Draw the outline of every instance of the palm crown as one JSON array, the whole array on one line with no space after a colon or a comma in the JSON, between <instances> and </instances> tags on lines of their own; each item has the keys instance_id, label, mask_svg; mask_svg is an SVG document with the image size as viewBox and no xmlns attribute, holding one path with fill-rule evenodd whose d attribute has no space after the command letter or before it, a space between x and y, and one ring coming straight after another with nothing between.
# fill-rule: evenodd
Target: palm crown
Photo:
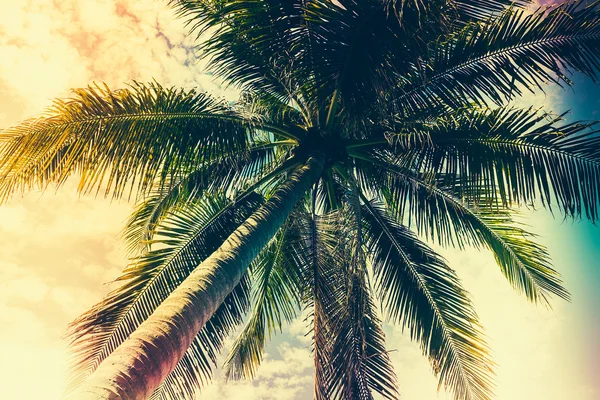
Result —
<instances>
[{"instance_id":1,"label":"palm crown","mask_svg":"<svg viewBox=\"0 0 600 400\"><path fill-rule=\"evenodd\" d=\"M488 399L492 397L493 366L477 315L455 272L423 240L446 246L477 246L491 250L508 282L535 303L547 303L550 295L569 298L543 247L512 219L515 206L537 202L573 217L598 218L600 187L600 140L593 122L568 123L546 110L511 106L509 102L526 90L540 90L543 82L570 84L566 73L576 70L596 79L600 60L600 5L574 2L530 13L522 9L526 2L463 0L408 1L296 0L280 1L173 0L173 4L198 35L200 50L211 58L212 71L242 92L238 102L230 104L200 92L138 83L117 91L98 86L75 90L72 98L58 102L43 116L4 131L0 143L0 196L80 175L80 189L140 199L123 233L134 258L119 279L123 284L72 324L69 331L73 350L72 387L83 387L100 364L108 365L94 385L109 387L110 376L124 376L130 387L110 390L120 397L193 398L197 387L208 380L225 338L243 324L223 367L229 378L252 377L260 363L266 339L303 310L308 311L315 366L315 399L370 399L374 391L386 398L398 398L396 380L385 345L381 319L403 326L421 347L439 381L459 399ZM139 333L160 319L177 327L164 341L173 347L132 351L149 366L157 359L157 380L142 372L141 384L127 362L102 362L135 340L155 343ZM202 300L190 300L205 316L191 322L163 304L186 304L177 293L202 272ZM239 267L222 267L230 258Z\"/></svg>"}]
</instances>

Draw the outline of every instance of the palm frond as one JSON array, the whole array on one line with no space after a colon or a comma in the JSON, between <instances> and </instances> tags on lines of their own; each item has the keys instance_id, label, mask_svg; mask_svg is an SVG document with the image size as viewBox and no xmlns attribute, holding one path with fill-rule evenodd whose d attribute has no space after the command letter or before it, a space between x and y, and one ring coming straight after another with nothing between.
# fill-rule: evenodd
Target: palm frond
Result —
<instances>
[{"instance_id":1,"label":"palm frond","mask_svg":"<svg viewBox=\"0 0 600 400\"><path fill-rule=\"evenodd\" d=\"M338 293L338 297L333 300L333 304L327 304L326 308L329 312L327 322L329 326L329 340L327 360L330 364L327 379L331 397L347 398L368 400L373 399L372 390L387 399L399 399L395 374L385 344L385 338L375 306L372 301L366 263L365 244L366 236L363 231L362 214L356 187L353 182L347 182L352 186L346 196L348 202L346 207L337 211L337 216L342 219L336 223L340 228L337 233L338 237L333 260L338 270L336 284L340 286L337 290L333 289L332 293Z\"/></svg>"},{"instance_id":2,"label":"palm frond","mask_svg":"<svg viewBox=\"0 0 600 400\"><path fill-rule=\"evenodd\" d=\"M508 7L519 8L524 8L532 4L534 0L453 0L449 2L451 7L455 8L459 15L459 19L462 21L484 21L495 15L505 11Z\"/></svg>"},{"instance_id":3,"label":"palm frond","mask_svg":"<svg viewBox=\"0 0 600 400\"><path fill-rule=\"evenodd\" d=\"M392 321L399 323L409 330L412 339L419 343L424 353L430 360L434 370L439 376L439 384L454 391L454 399L490 399L492 395L492 364L479 322L467 293L462 287L453 270L446 265L445 261L419 240L406 228L390 217L381 205L365 201L363 209L363 220L368 239L368 245L376 281L375 288L382 301L382 306Z\"/></svg>"},{"instance_id":4,"label":"palm frond","mask_svg":"<svg viewBox=\"0 0 600 400\"><path fill-rule=\"evenodd\" d=\"M153 238L156 229L161 220L168 215L171 210L188 203L202 196L207 192L225 193L232 192L236 200L240 200L243 195L253 192L255 188L273 177L271 173L278 170L273 167L278 160L288 153L278 151L278 146L285 147L290 146L294 143L287 141L258 143L247 150L240 151L202 164L183 176L159 182L153 190L138 204L126 223L122 233L129 251L134 254L147 250L149 241Z\"/></svg>"},{"instance_id":5,"label":"palm frond","mask_svg":"<svg viewBox=\"0 0 600 400\"><path fill-rule=\"evenodd\" d=\"M273 123L287 127L287 129L294 130L294 134L298 137L304 136L305 132L296 128L304 125L311 120L310 116L306 114L306 110L299 105L295 100L286 103L284 99L263 89L253 89L251 90L246 90L242 92L239 100L239 105L247 110L251 116L267 123Z\"/></svg>"},{"instance_id":6,"label":"palm frond","mask_svg":"<svg viewBox=\"0 0 600 400\"><path fill-rule=\"evenodd\" d=\"M308 330L312 335L313 357L315 371L314 396L315 400L326 400L331 398L329 379L329 372L331 368L331 341L333 324L340 310L339 301L344 295L344 288L337 276L340 272L334 258L338 242L339 224L339 218L334 214L317 215L316 211L319 206L317 199L317 191L314 187L311 203L307 210L297 212L294 223L297 227L299 234L298 240L291 242L289 261L297 264L296 269L303 271L301 282L303 283L302 301L308 316Z\"/></svg>"},{"instance_id":7,"label":"palm frond","mask_svg":"<svg viewBox=\"0 0 600 400\"><path fill-rule=\"evenodd\" d=\"M505 10L509 7L524 7L532 3L532 0L434 0L427 1L419 0L386 0L385 2L388 8L394 11L394 12L402 22L407 19L415 19L415 13L421 25L430 22L432 14L435 16L442 14L447 18L447 22L458 26L475 20L487 20L492 16ZM407 13L408 10L412 11L412 14Z\"/></svg>"},{"instance_id":8,"label":"palm frond","mask_svg":"<svg viewBox=\"0 0 600 400\"><path fill-rule=\"evenodd\" d=\"M151 242L159 247L146 253L133 261L118 279L124 283L112 292L102 301L70 324L68 335L71 341L72 359L70 377L70 387L76 386L84 379L142 323L170 293L175 288L239 226L261 203L261 197L257 194L248 196L238 203L229 202L222 196L207 196L173 212L162 221L156 232L156 238ZM201 367L188 371L192 377L207 376L206 366L219 342L211 347L210 339L221 340L216 336L200 339L199 344L209 353L192 350L193 354L205 357L199 361ZM214 326L207 329L227 331L231 321L237 320L235 308L228 308L220 318L213 321ZM233 295L232 304L243 304L239 296ZM192 387L198 380L194 379L190 383Z\"/></svg>"},{"instance_id":9,"label":"palm frond","mask_svg":"<svg viewBox=\"0 0 600 400\"><path fill-rule=\"evenodd\" d=\"M506 208L490 206L491 196L482 189L466 189L457 184L449 184L442 174L434 178L417 174L408 168L395 165L393 159L386 161L375 157L360 165L365 178L378 183L377 190L371 191L384 201L393 216L425 237L443 246L458 246L461 250L466 246L491 249L499 266L511 285L520 293L524 293L530 301L549 305L549 295L553 294L567 300L570 296L563 286L559 273L553 269L546 249L532 240L535 236L514 221L512 215L517 213Z\"/></svg>"},{"instance_id":10,"label":"palm frond","mask_svg":"<svg viewBox=\"0 0 600 400\"><path fill-rule=\"evenodd\" d=\"M441 24L423 23L417 16L418 12L412 7L407 7L405 11L406 17L400 21L379 1L364 1L346 0L341 2L323 1L309 1L306 6L307 18L316 38L311 42L312 62L316 95L320 102L318 106L323 107L323 101L328 101L327 114L322 116L326 125L331 125L338 110L346 110L343 114L345 119L352 119L364 115L373 108L385 103L381 93L388 93L396 84L398 77L410 70L413 62L425 51L427 42L441 33ZM434 15L429 15L433 23Z\"/></svg>"},{"instance_id":11,"label":"palm frond","mask_svg":"<svg viewBox=\"0 0 600 400\"><path fill-rule=\"evenodd\" d=\"M550 209L554 201L566 216L579 217L583 214L593 222L600 217L600 136L597 129L597 122L581 122L563 123L563 115L555 116L536 109L500 108L493 110L483 110L468 108L438 120L417 132L399 135L397 142L403 152L412 152L414 164L422 172L443 175L452 183L459 183L467 189L484 188L483 193L492 194L505 206L516 203L529 205L538 199ZM413 141L414 135L423 137L426 142L416 146Z\"/></svg>"},{"instance_id":12,"label":"palm frond","mask_svg":"<svg viewBox=\"0 0 600 400\"><path fill-rule=\"evenodd\" d=\"M341 106L347 110L345 117L352 117L357 113L364 114L363 108L372 109L372 100L382 100L381 93L388 93L396 83L399 75L410 70L413 62L425 51L427 42L435 39L441 31L441 24L421 23L421 19L405 18L402 23L389 12L382 2L377 0L355 1L297 0L281 2L260 2L243 0L229 1L207 1L175 0L171 2L187 18L192 29L196 31L201 40L204 33L211 36L202 43L203 54L210 56L211 66L215 73L231 83L258 92L265 92L285 104L296 103L307 122L331 121ZM314 112L327 105L330 110L323 115ZM416 11L411 8L405 13L416 16Z\"/></svg>"},{"instance_id":13,"label":"palm frond","mask_svg":"<svg viewBox=\"0 0 600 400\"><path fill-rule=\"evenodd\" d=\"M373 399L371 391L375 391L385 399L399 399L396 378L385 344L385 335L370 295L365 276L361 277L357 274L352 274L348 277L346 298L342 300L341 310L330 333L333 335L329 360L331 367L327 378L333 398L348 398L364 400Z\"/></svg>"},{"instance_id":14,"label":"palm frond","mask_svg":"<svg viewBox=\"0 0 600 400\"><path fill-rule=\"evenodd\" d=\"M457 108L474 101L483 106L491 102L502 104L520 94L525 90L532 91L542 88L543 82L570 83L566 74L572 71L581 72L595 80L600 66L600 8L598 2L571 1L551 8L541 8L532 15L523 10L510 9L483 23L475 23L468 25L461 31L439 39L431 48L430 55L416 66L414 72L407 77L397 97L398 107L406 114L438 106L441 102Z\"/></svg>"},{"instance_id":15,"label":"palm frond","mask_svg":"<svg viewBox=\"0 0 600 400\"><path fill-rule=\"evenodd\" d=\"M242 0L230 1L217 0L207 1L181 0L169 1L178 11L179 15L188 20L188 25L201 41L204 34L210 32L209 38L202 43L202 53L210 57L210 68L217 75L225 79L231 84L258 92L265 92L287 105L292 100L305 112L307 111L300 89L303 83L302 70L294 60L302 59L298 56L305 51L305 44L302 40L309 34L303 16L303 7L304 1L298 0L282 2L259 2Z\"/></svg>"},{"instance_id":16,"label":"palm frond","mask_svg":"<svg viewBox=\"0 0 600 400\"><path fill-rule=\"evenodd\" d=\"M194 163L202 162L246 148L250 125L247 120L235 114L227 104L204 93L162 87L155 82L148 85L136 83L128 88L113 91L106 87L97 86L74 90L73 97L64 101L58 99L42 118L28 120L1 133L7 138L0 148L0 198L4 199L15 191L28 189L35 185L45 187L50 183L61 183L75 172L81 175L79 189L85 192L106 185L106 194L112 191L114 196L121 196L129 185L130 193L142 194L157 179L179 172Z\"/></svg>"},{"instance_id":17,"label":"palm frond","mask_svg":"<svg viewBox=\"0 0 600 400\"><path fill-rule=\"evenodd\" d=\"M546 249L532 240L535 236L524 229L512 219L511 213L516 213L505 209L491 209L487 206L481 207L464 196L463 190L427 182L409 174L399 174L398 179L392 178L395 183L395 190L388 203L392 209L398 210L399 216L408 219L409 224L413 223L419 232L443 244L447 244L455 238L460 246L464 244L487 247L492 251L503 273L514 288L518 291L525 294L530 301L548 304L548 295L553 294L565 299L569 298L568 292L564 289L559 273L552 268L550 259Z\"/></svg>"}]
</instances>

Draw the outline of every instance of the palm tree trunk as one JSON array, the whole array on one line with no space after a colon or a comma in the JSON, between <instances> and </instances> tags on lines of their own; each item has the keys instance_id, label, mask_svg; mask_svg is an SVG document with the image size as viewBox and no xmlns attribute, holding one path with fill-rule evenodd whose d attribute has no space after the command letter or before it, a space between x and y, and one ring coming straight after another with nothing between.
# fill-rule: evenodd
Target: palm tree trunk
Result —
<instances>
[{"instance_id":1,"label":"palm tree trunk","mask_svg":"<svg viewBox=\"0 0 600 400\"><path fill-rule=\"evenodd\" d=\"M194 270L190 275L121 346L108 356L84 383L66 398L76 400L123 399L145 399L152 393L175 367L183 356L197 334L240 280L251 262L279 229L303 195L319 177L323 167L322 161L312 158L291 176L288 180L267 202L230 235L220 247Z\"/></svg>"}]
</instances>

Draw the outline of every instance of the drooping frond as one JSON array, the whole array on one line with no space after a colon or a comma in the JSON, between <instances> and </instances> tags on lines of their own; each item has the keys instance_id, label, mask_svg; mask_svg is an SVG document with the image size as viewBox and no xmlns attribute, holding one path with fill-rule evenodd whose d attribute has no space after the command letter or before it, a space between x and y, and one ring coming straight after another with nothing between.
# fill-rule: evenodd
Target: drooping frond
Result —
<instances>
[{"instance_id":1,"label":"drooping frond","mask_svg":"<svg viewBox=\"0 0 600 400\"><path fill-rule=\"evenodd\" d=\"M558 272L552 268L551 261L547 250L544 246L533 241L536 235L531 234L514 221L509 212L496 212L471 206L464 218L470 222L476 230L477 237L481 243L491 249L502 272L516 290L526 295L528 299L534 302L549 305L548 295L552 294L567 300L570 296L566 289L562 286L562 281Z\"/></svg>"},{"instance_id":2,"label":"drooping frond","mask_svg":"<svg viewBox=\"0 0 600 400\"><path fill-rule=\"evenodd\" d=\"M440 384L451 390L457 400L468 400L490 399L492 394L492 364L479 322L467 293L462 287L453 270L448 267L443 259L436 254L407 229L394 220L380 205L366 201L363 208L363 220L368 239L367 243L375 276L375 289L382 301L382 307L391 320L408 329L412 339L419 343L425 355L431 360L434 371L439 375Z\"/></svg>"},{"instance_id":3,"label":"drooping frond","mask_svg":"<svg viewBox=\"0 0 600 400\"><path fill-rule=\"evenodd\" d=\"M75 172L81 175L79 187L80 191L91 191L105 185L107 194L112 191L114 196L122 196L127 188L137 195L143 193L153 182L169 174L181 173L187 166L244 149L249 136L249 123L233 112L227 104L204 93L166 88L155 83L147 84L135 83L128 88L113 91L105 87L96 86L74 90L72 98L64 101L58 99L43 117L26 121L1 133L4 138L0 147L0 199L4 199L15 191L28 189L36 185L44 188L50 183L61 183Z\"/></svg>"},{"instance_id":4,"label":"drooping frond","mask_svg":"<svg viewBox=\"0 0 600 400\"><path fill-rule=\"evenodd\" d=\"M334 319L336 325L331 332L334 340L331 344L331 353L328 360L331 364L330 374L327 378L333 398L347 398L364 400L373 399L371 391L375 391L385 399L399 399L396 378L385 344L385 336L367 285L366 276L361 277L356 274L352 274L348 277L347 288L347 293L340 306L345 309L338 314L339 319Z\"/></svg>"},{"instance_id":5,"label":"drooping frond","mask_svg":"<svg viewBox=\"0 0 600 400\"><path fill-rule=\"evenodd\" d=\"M385 338L377 312L372 300L367 268L365 249L366 232L363 233L362 214L355 186L346 197L348 201L347 207L336 212L339 219L336 224L339 228L336 233L337 243L331 260L337 271L336 279L332 284L339 286L328 290L338 295L331 304L325 306L327 313L325 322L328 327L327 349L326 360L329 364L327 368L327 387L331 398L357 399L368 400L373 399L372 390L387 399L399 399L395 374L385 344Z\"/></svg>"},{"instance_id":6,"label":"drooping frond","mask_svg":"<svg viewBox=\"0 0 600 400\"><path fill-rule=\"evenodd\" d=\"M277 162L286 156L288 152L287 148L293 144L289 141L278 141L256 144L245 150L201 164L185 175L161 182L139 203L127 222L123 234L128 249L134 254L145 249L152 238L158 224L172 209L185 204L203 195L207 192L226 193L232 193L235 200L239 200L245 195L251 193L262 184L266 184L276 176L277 171L285 172L286 168L281 168Z\"/></svg>"},{"instance_id":7,"label":"drooping frond","mask_svg":"<svg viewBox=\"0 0 600 400\"><path fill-rule=\"evenodd\" d=\"M532 240L536 236L529 233L513 220L512 215L514 211L506 208L490 206L491 196L482 189L467 189L455 184L448 184L443 175L434 178L418 174L394 163L394 158L382 159L375 157L367 163L359 164L366 179L376 182L379 186L373 193L385 202L390 212L401 222L414 229L421 235L443 246L456 245L461 249L468 245L487 248L492 251L503 273L511 284L517 291L525 294L531 302L547 304L551 294L566 299L570 297L564 288L559 273L553 269L546 249Z\"/></svg>"},{"instance_id":8,"label":"drooping frond","mask_svg":"<svg viewBox=\"0 0 600 400\"><path fill-rule=\"evenodd\" d=\"M578 71L596 79L600 64L600 7L598 2L588 4L583 1L575 1L548 8L542 8L530 15L525 10L511 9L483 23L470 24L458 33L453 33L448 37L441 37L431 48L430 53L407 78L398 95L397 106L406 114L434 107L441 103L459 107L474 101L484 105L491 101L497 104L502 104L527 90L541 89L542 82L568 82L567 72Z\"/></svg>"},{"instance_id":9,"label":"drooping frond","mask_svg":"<svg viewBox=\"0 0 600 400\"><path fill-rule=\"evenodd\" d=\"M308 316L308 329L312 334L312 345L314 366L315 370L314 395L315 400L327 400L331 398L330 392L329 373L331 366L332 331L341 309L339 300L344 297L344 287L338 277L340 273L339 264L334 261L337 247L339 230L339 219L333 214L317 215L316 210L318 206L317 197L317 190L313 189L311 204L302 212L296 212L294 223L300 233L297 241L291 242L291 252L290 261L297 264L296 269L303 270L302 279L303 286L302 295L302 301Z\"/></svg>"},{"instance_id":10,"label":"drooping frond","mask_svg":"<svg viewBox=\"0 0 600 400\"><path fill-rule=\"evenodd\" d=\"M73 322L69 329L73 357L70 377L71 387L78 385L85 378L140 325L173 290L207 257L220 246L224 239L240 225L261 203L261 196L254 194L237 203L230 202L221 196L206 197L175 210L160 223L152 244L156 244L157 248L145 253L133 261L117 280L124 282L121 286L110 293L105 299ZM211 346L210 339L221 340L216 335L209 336L200 344L209 353L192 350L195 354L205 358L199 361L201 366L206 366L218 346ZM207 368L203 367L189 371L191 377L207 378ZM220 326L221 319L212 322L216 325L208 329L227 331L226 326ZM231 321L237 318L224 313L223 322ZM199 379L193 379L189 385L199 384ZM230 301L242 304L238 296ZM223 312L235 312L229 308Z\"/></svg>"},{"instance_id":11,"label":"drooping frond","mask_svg":"<svg viewBox=\"0 0 600 400\"><path fill-rule=\"evenodd\" d=\"M548 302L548 294L553 294L568 300L568 293L562 286L560 275L553 269L546 249L529 238L535 237L514 221L509 210L503 209L490 209L489 206L478 207L476 203L465 198L463 191L427 182L405 173L391 179L397 185L389 203L394 208L406 219L414 223L418 231L445 245L455 237L459 244L468 244L487 247L492 251L503 273L516 290L525 294L530 301L544 303Z\"/></svg>"},{"instance_id":12,"label":"drooping frond","mask_svg":"<svg viewBox=\"0 0 600 400\"><path fill-rule=\"evenodd\" d=\"M596 129L597 122L583 122L561 123L563 116L553 116L539 110L529 109L500 108L493 110L482 110L471 108L457 112L415 132L397 135L399 152L414 154L414 164L421 172L442 175L452 183L459 183L467 189L483 188L482 193L494 195L503 205L529 204L539 200L550 208L554 201L566 216L579 217L583 214L593 222L600 217L600 135ZM415 145L415 137L419 143Z\"/></svg>"}]
</instances>

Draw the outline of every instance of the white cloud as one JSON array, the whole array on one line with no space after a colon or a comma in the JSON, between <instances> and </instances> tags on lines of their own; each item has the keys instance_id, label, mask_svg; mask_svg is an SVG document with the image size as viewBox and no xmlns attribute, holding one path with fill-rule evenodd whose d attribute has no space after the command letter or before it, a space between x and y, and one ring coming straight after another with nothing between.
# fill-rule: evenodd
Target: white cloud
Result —
<instances>
[{"instance_id":1,"label":"white cloud","mask_svg":"<svg viewBox=\"0 0 600 400\"><path fill-rule=\"evenodd\" d=\"M277 400L281 399L298 400L306 399L312 392L313 377L312 372L312 355L307 346L294 346L284 342L276 346L270 345L255 379L251 382L247 381L232 381L226 382L221 378L216 379L213 383L201 391L200 398L230 400L244 399L249 400ZM283 340L290 334L287 328L283 336Z\"/></svg>"}]
</instances>

